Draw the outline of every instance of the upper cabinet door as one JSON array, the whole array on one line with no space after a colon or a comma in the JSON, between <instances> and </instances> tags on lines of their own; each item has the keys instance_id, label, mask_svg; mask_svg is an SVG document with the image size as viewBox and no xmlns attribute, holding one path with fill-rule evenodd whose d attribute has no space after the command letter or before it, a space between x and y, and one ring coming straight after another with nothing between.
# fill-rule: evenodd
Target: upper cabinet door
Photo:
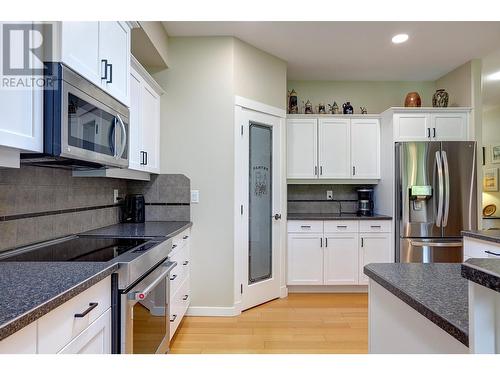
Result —
<instances>
[{"instance_id":1,"label":"upper cabinet door","mask_svg":"<svg viewBox=\"0 0 500 375\"><path fill-rule=\"evenodd\" d=\"M61 35L62 39L61 48L61 57L63 62L77 72L100 87L101 83L101 67L99 57L99 22L69 22L62 22L61 29Z\"/></svg>"},{"instance_id":2,"label":"upper cabinet door","mask_svg":"<svg viewBox=\"0 0 500 375\"><path fill-rule=\"evenodd\" d=\"M432 136L433 139L441 141L460 141L468 139L468 113L433 113L431 116Z\"/></svg>"},{"instance_id":3,"label":"upper cabinet door","mask_svg":"<svg viewBox=\"0 0 500 375\"><path fill-rule=\"evenodd\" d=\"M131 69L130 80L130 112L129 133L130 137L129 146L129 169L138 170L143 170L142 130L141 117L142 115L141 110L142 104L141 100L142 82L141 76L133 69Z\"/></svg>"},{"instance_id":4,"label":"upper cabinet door","mask_svg":"<svg viewBox=\"0 0 500 375\"><path fill-rule=\"evenodd\" d=\"M0 146L4 146L28 151L43 152L43 89L34 87L22 87L10 88L7 87L0 90ZM18 33L10 34L10 39L6 36L6 41L10 41L11 56L24 56L23 41L23 35ZM4 37L3 32L3 23L0 22L0 46L3 51L7 50L7 46L3 46ZM36 67L35 55L31 53L30 67ZM0 67L3 63L4 62L0 62Z\"/></svg>"},{"instance_id":5,"label":"upper cabinet door","mask_svg":"<svg viewBox=\"0 0 500 375\"><path fill-rule=\"evenodd\" d=\"M143 150L145 153L145 159L143 169L148 172L155 173L159 173L160 171L159 139L160 135L160 96L146 83L144 83L142 89L142 134Z\"/></svg>"},{"instance_id":6,"label":"upper cabinet door","mask_svg":"<svg viewBox=\"0 0 500 375\"><path fill-rule=\"evenodd\" d=\"M425 113L402 113L394 115L394 135L395 141L424 141L431 140L431 134L430 115Z\"/></svg>"},{"instance_id":7,"label":"upper cabinet door","mask_svg":"<svg viewBox=\"0 0 500 375\"><path fill-rule=\"evenodd\" d=\"M127 106L130 104L129 91L130 57L130 28L125 22L111 21L106 22L99 22L99 60L101 65L106 67L103 76L103 87L113 96Z\"/></svg>"},{"instance_id":8,"label":"upper cabinet door","mask_svg":"<svg viewBox=\"0 0 500 375\"><path fill-rule=\"evenodd\" d=\"M317 178L319 173L318 168L318 153L317 146L318 142L317 135L317 119L291 119L287 121L287 178Z\"/></svg>"},{"instance_id":9,"label":"upper cabinet door","mask_svg":"<svg viewBox=\"0 0 500 375\"><path fill-rule=\"evenodd\" d=\"M352 178L361 179L376 179L380 178L380 124L378 119L353 119L351 122L351 146Z\"/></svg>"},{"instance_id":10,"label":"upper cabinet door","mask_svg":"<svg viewBox=\"0 0 500 375\"><path fill-rule=\"evenodd\" d=\"M350 119L339 119L334 118L330 119L319 119L319 178L351 178L350 165Z\"/></svg>"}]
</instances>

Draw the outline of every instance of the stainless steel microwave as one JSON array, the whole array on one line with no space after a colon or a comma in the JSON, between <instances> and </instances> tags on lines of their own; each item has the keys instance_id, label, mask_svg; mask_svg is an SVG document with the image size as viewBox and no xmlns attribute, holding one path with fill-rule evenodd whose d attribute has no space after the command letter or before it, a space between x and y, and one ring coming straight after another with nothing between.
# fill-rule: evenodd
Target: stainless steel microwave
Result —
<instances>
[{"instance_id":1,"label":"stainless steel microwave","mask_svg":"<svg viewBox=\"0 0 500 375\"><path fill-rule=\"evenodd\" d=\"M71 168L95 168L112 167L127 168L129 163L128 153L129 135L129 109L100 88L61 63L48 63L47 74L52 82L51 87L46 87L44 91L44 154L22 154L22 162L27 163L60 166Z\"/></svg>"}]
</instances>

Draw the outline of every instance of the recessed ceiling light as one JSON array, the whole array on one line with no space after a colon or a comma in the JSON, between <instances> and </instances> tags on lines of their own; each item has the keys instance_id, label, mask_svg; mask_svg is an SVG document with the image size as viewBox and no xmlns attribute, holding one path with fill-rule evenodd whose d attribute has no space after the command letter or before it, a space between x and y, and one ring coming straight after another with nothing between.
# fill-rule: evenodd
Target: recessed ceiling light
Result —
<instances>
[{"instance_id":1,"label":"recessed ceiling light","mask_svg":"<svg viewBox=\"0 0 500 375\"><path fill-rule=\"evenodd\" d=\"M495 80L500 80L500 71L493 73L488 75L487 78L487 80L492 80L497 81Z\"/></svg>"},{"instance_id":2,"label":"recessed ceiling light","mask_svg":"<svg viewBox=\"0 0 500 375\"><path fill-rule=\"evenodd\" d=\"M392 38L392 42L395 44L398 44L406 42L409 38L408 34L397 34Z\"/></svg>"}]
</instances>

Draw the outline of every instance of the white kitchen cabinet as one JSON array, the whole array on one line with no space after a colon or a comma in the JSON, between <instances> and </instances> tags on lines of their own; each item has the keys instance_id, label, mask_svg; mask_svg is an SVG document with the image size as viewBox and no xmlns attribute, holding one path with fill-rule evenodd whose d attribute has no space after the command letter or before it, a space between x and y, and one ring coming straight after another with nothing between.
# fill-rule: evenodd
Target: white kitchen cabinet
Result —
<instances>
[{"instance_id":1,"label":"white kitchen cabinet","mask_svg":"<svg viewBox=\"0 0 500 375\"><path fill-rule=\"evenodd\" d=\"M60 60L68 66L104 90L127 106L130 102L129 78L130 68L131 29L127 22L117 21L81 22L64 21L59 23L60 53ZM54 60L58 60L57 53Z\"/></svg>"},{"instance_id":2,"label":"white kitchen cabinet","mask_svg":"<svg viewBox=\"0 0 500 375\"><path fill-rule=\"evenodd\" d=\"M390 233L359 233L359 284L368 284L368 278L363 271L364 266L371 263L389 263L393 262L391 239Z\"/></svg>"},{"instance_id":3,"label":"white kitchen cabinet","mask_svg":"<svg viewBox=\"0 0 500 375\"><path fill-rule=\"evenodd\" d=\"M351 122L351 135L350 139L351 149L352 178L369 179L376 179L380 178L380 124L378 120L374 119L353 119Z\"/></svg>"},{"instance_id":4,"label":"white kitchen cabinet","mask_svg":"<svg viewBox=\"0 0 500 375\"><path fill-rule=\"evenodd\" d=\"M393 122L395 142L416 141L461 141L468 140L468 122L470 109L456 108L458 109L438 108L432 108L408 109L394 108Z\"/></svg>"},{"instance_id":5,"label":"white kitchen cabinet","mask_svg":"<svg viewBox=\"0 0 500 375\"><path fill-rule=\"evenodd\" d=\"M36 321L14 333L3 340L0 341L0 354L37 354L37 323Z\"/></svg>"},{"instance_id":6,"label":"white kitchen cabinet","mask_svg":"<svg viewBox=\"0 0 500 375\"><path fill-rule=\"evenodd\" d=\"M19 87L4 88L0 91L0 146L28 151L39 152L43 152L43 90L39 88L27 87L23 88ZM18 40L11 36L10 51L11 56L23 56L24 53L22 40ZM7 46L3 46L3 26L6 22L0 22L0 46L3 52L7 50ZM18 162L14 163L10 159L3 162L0 159L0 164L9 167L17 167ZM30 66L36 67L35 54L30 54ZM7 159L20 158L10 151L10 155ZM3 153L7 154L10 149L4 149ZM11 76L16 80L23 77ZM10 78L8 75L3 78Z\"/></svg>"},{"instance_id":7,"label":"white kitchen cabinet","mask_svg":"<svg viewBox=\"0 0 500 375\"><path fill-rule=\"evenodd\" d=\"M288 285L322 285L324 277L323 274L323 233L308 234L298 233L288 233L288 251L287 255L288 273Z\"/></svg>"},{"instance_id":8,"label":"white kitchen cabinet","mask_svg":"<svg viewBox=\"0 0 500 375\"><path fill-rule=\"evenodd\" d=\"M160 173L160 97L164 92L161 88L140 64L132 56L131 61L130 81L131 89L130 124L130 129L131 133L129 158L129 169L153 173Z\"/></svg>"},{"instance_id":9,"label":"white kitchen cabinet","mask_svg":"<svg viewBox=\"0 0 500 375\"><path fill-rule=\"evenodd\" d=\"M328 119L319 119L319 178L351 178L351 125L349 119L337 118L332 118Z\"/></svg>"},{"instance_id":10,"label":"white kitchen cabinet","mask_svg":"<svg viewBox=\"0 0 500 375\"><path fill-rule=\"evenodd\" d=\"M59 354L111 354L111 310L110 308L105 312L66 346L57 353Z\"/></svg>"},{"instance_id":11,"label":"white kitchen cabinet","mask_svg":"<svg viewBox=\"0 0 500 375\"><path fill-rule=\"evenodd\" d=\"M354 285L358 284L358 233L325 233L324 262L324 285Z\"/></svg>"},{"instance_id":12,"label":"white kitchen cabinet","mask_svg":"<svg viewBox=\"0 0 500 375\"><path fill-rule=\"evenodd\" d=\"M288 178L309 179L318 177L318 130L317 119L291 119L287 121L287 174Z\"/></svg>"}]
</instances>

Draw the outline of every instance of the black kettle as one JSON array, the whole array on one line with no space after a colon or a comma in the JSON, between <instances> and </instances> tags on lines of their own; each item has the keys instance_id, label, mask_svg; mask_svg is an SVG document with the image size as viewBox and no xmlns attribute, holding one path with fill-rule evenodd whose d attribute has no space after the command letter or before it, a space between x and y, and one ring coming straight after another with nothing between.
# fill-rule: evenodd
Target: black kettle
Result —
<instances>
[{"instance_id":1,"label":"black kettle","mask_svg":"<svg viewBox=\"0 0 500 375\"><path fill-rule=\"evenodd\" d=\"M122 222L127 223L145 223L145 200L143 194L129 194L131 195L126 195L122 213Z\"/></svg>"}]
</instances>

